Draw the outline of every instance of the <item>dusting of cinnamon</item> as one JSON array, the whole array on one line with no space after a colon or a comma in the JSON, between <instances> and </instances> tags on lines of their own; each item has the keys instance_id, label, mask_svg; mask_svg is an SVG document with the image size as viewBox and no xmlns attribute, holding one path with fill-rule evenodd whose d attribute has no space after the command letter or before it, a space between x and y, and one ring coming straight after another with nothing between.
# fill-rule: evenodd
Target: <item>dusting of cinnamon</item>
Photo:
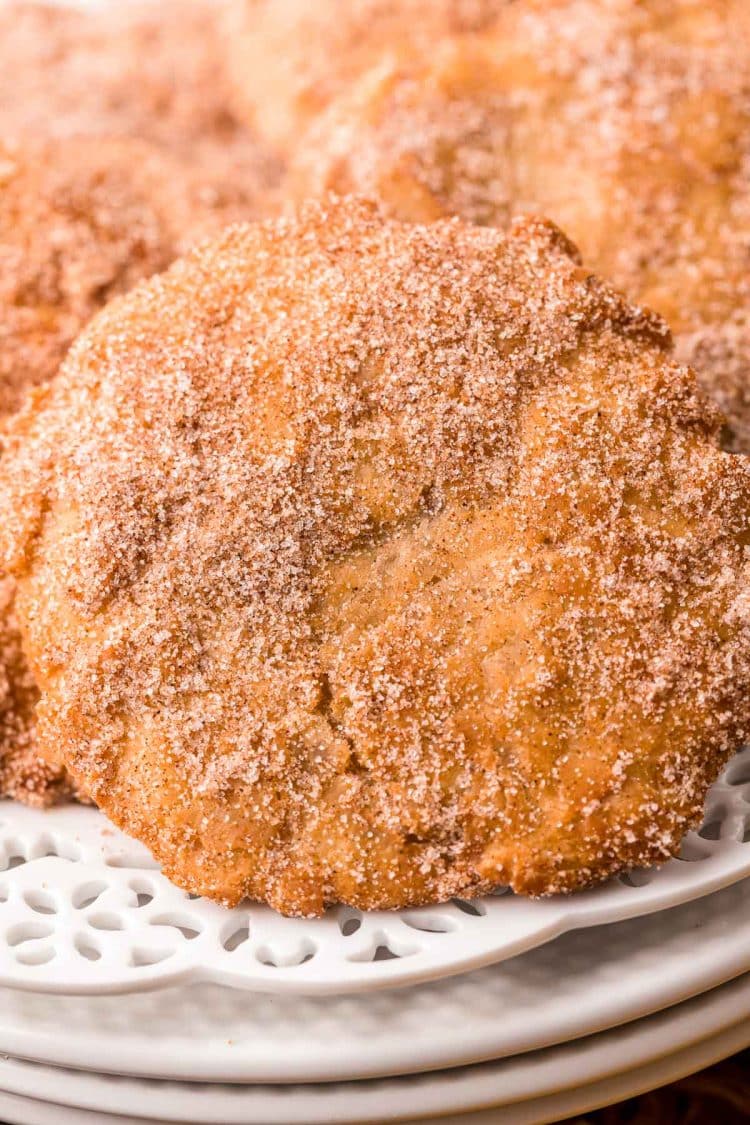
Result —
<instances>
[{"instance_id":1,"label":"dusting of cinnamon","mask_svg":"<svg viewBox=\"0 0 750 1125\"><path fill-rule=\"evenodd\" d=\"M96 311L109 299L170 264L191 243L221 229L237 213L234 203L224 203L206 191L202 175L187 172L182 162L144 142L131 139L82 138L0 144L0 418L5 419L20 406L30 387L46 383L54 376L73 339ZM60 767L54 764L49 771L41 764L34 738L33 713L37 694L22 655L22 643L12 611L12 582L0 580L0 793L42 803L67 793Z\"/></svg>"},{"instance_id":2,"label":"dusting of cinnamon","mask_svg":"<svg viewBox=\"0 0 750 1125\"><path fill-rule=\"evenodd\" d=\"M237 113L288 156L294 153L309 123L384 55L392 56L406 50L427 56L442 37L475 33L492 26L499 12L512 0L357 0L356 4L343 0L235 0L227 5L222 24L232 104Z\"/></svg>"},{"instance_id":3,"label":"dusting of cinnamon","mask_svg":"<svg viewBox=\"0 0 750 1125\"><path fill-rule=\"evenodd\" d=\"M0 4L0 418L17 408L28 388L51 379L75 334L109 298L171 262L190 242L230 221L250 218L271 207L280 166L272 153L229 109L223 50L218 34L222 5L211 1L117 2L89 11L24 0ZM33 737L34 686L22 657L22 645L12 612L12 584L2 581L0 672L0 791L39 803L54 799L66 791L59 766L42 766Z\"/></svg>"},{"instance_id":4,"label":"dusting of cinnamon","mask_svg":"<svg viewBox=\"0 0 750 1125\"><path fill-rule=\"evenodd\" d=\"M0 793L4 796L22 800L26 804L42 806L74 795L75 788L64 768L53 764L40 757L36 746L34 714L38 696L38 691L23 653L20 634L13 610L14 583L8 577L0 582L0 747Z\"/></svg>"},{"instance_id":5,"label":"dusting of cinnamon","mask_svg":"<svg viewBox=\"0 0 750 1125\"><path fill-rule=\"evenodd\" d=\"M750 465L717 447L718 415L698 391L692 371L671 359L666 327L583 269L571 244L549 223L526 218L509 235L452 221L423 226L387 221L368 204L328 200L284 221L233 228L103 310L76 341L55 381L12 424L0 491L0 536L5 564L18 580L17 610L41 693L39 743L56 749L111 819L148 845L178 885L232 904L248 894L288 913L313 914L334 900L366 908L435 901L508 883L521 893L544 894L588 886L632 865L665 859L700 817L707 787L748 732L750 704Z\"/></svg>"},{"instance_id":6,"label":"dusting of cinnamon","mask_svg":"<svg viewBox=\"0 0 750 1125\"><path fill-rule=\"evenodd\" d=\"M351 78L308 119L309 129L298 146L288 188L295 197L353 190L379 198L394 217L422 221L453 213L476 222L505 226L515 213L546 213L577 241L586 262L637 300L660 311L674 331L678 357L695 366L703 385L729 417L731 447L750 452L750 7L742 0L680 0L640 4L627 0L528 0L488 5L481 24L453 29L425 24L431 44L415 49L408 38L376 41ZM336 48L358 22L345 6L333 0L315 7L319 23L336 18L341 26L327 37L332 75L352 62L349 53L339 62ZM310 19L293 0L274 1L266 20L285 21L292 55ZM392 7L384 0L374 6L387 12Z\"/></svg>"},{"instance_id":7,"label":"dusting of cinnamon","mask_svg":"<svg viewBox=\"0 0 750 1125\"><path fill-rule=\"evenodd\" d=\"M31 0L11 0L0 7L0 137L27 140L31 138L65 139L85 135L134 138L149 141L190 165L190 175L201 174L206 192L245 210L235 218L262 213L279 175L279 163L270 149L230 110L225 54L219 31L227 0L113 0L87 10Z\"/></svg>"}]
</instances>

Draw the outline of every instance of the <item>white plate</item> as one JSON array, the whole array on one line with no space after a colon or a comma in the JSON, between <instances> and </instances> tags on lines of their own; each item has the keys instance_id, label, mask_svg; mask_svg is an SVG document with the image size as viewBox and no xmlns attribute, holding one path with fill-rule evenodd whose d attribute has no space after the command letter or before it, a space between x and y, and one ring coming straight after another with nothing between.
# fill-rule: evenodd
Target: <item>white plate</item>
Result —
<instances>
[{"instance_id":1,"label":"white plate","mask_svg":"<svg viewBox=\"0 0 750 1125\"><path fill-rule=\"evenodd\" d=\"M0 1051L61 1065L163 1078L242 1082L322 1081L413 1072L493 1059L562 1042L639 1018L750 971L750 879L714 895L648 918L572 933L517 959L487 969L410 989L355 996L326 998L256 995L205 984L117 997L66 997L0 990Z\"/></svg>"},{"instance_id":2,"label":"white plate","mask_svg":"<svg viewBox=\"0 0 750 1125\"><path fill-rule=\"evenodd\" d=\"M636 872L586 893L534 902L511 894L412 910L362 913L342 906L329 911L323 919L287 919L256 903L230 911L206 900L191 898L161 875L146 850L115 830L97 810L73 806L42 812L7 802L0 810L0 984L37 991L75 993L131 992L178 982L213 981L244 989L315 994L364 991L436 979L515 956L571 930L641 916L704 896L750 874L750 748L737 757L710 793L704 829L687 837L683 857L648 872Z\"/></svg>"},{"instance_id":3,"label":"white plate","mask_svg":"<svg viewBox=\"0 0 750 1125\"><path fill-rule=\"evenodd\" d=\"M423 1125L498 1125L541 1125L591 1111L602 1106L614 1103L677 1080L730 1055L748 1045L748 1032L746 1026L738 1025L701 1043L635 1070L551 1096L531 1099L514 1105L464 1114L421 1119ZM8 1094L0 1093L0 1113L11 1125L166 1125L163 1120L109 1114L67 1107ZM193 1120L186 1125L196 1125Z\"/></svg>"},{"instance_id":4,"label":"white plate","mask_svg":"<svg viewBox=\"0 0 750 1125\"><path fill-rule=\"evenodd\" d=\"M495 1063L423 1075L363 1082L293 1086L228 1086L166 1083L75 1072L11 1059L0 1060L0 1090L77 1108L172 1122L192 1121L205 1125L334 1125L345 1122L385 1121L461 1113L490 1106L516 1106L531 1099L550 1098L626 1074L698 1044L705 1044L708 1061L717 1058L715 1037L729 1028L738 1028L736 1043L741 1047L750 1043L750 975L709 993L628 1026L558 1047Z\"/></svg>"}]
</instances>

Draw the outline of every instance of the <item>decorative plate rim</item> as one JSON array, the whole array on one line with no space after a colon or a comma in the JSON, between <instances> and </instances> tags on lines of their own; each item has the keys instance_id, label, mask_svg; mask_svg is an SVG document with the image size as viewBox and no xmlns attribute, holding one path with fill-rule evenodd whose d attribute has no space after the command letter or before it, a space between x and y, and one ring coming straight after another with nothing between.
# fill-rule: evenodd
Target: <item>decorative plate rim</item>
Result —
<instances>
[{"instance_id":1,"label":"decorative plate rim","mask_svg":"<svg viewBox=\"0 0 750 1125\"><path fill-rule=\"evenodd\" d=\"M345 906L332 907L322 919L286 919L262 904L244 904L232 910L187 894L164 878L145 849L112 827L99 811L74 805L42 812L11 803L0 805L0 986L54 993L83 994L123 993L204 980L246 990L317 995L360 992L410 985L472 970L516 956L574 929L606 924L661 911L720 890L750 874L750 746L734 758L710 792L703 828L687 837L680 857L648 871L637 871L576 895L533 901L509 894L390 912L361 912Z\"/></svg>"}]
</instances>

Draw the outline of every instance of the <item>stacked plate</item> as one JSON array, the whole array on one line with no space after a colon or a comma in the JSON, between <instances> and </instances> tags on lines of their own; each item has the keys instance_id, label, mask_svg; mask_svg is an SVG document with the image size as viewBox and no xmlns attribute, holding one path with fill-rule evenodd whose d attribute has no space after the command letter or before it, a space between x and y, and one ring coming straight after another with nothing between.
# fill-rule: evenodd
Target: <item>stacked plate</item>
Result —
<instances>
[{"instance_id":1,"label":"stacked plate","mask_svg":"<svg viewBox=\"0 0 750 1125\"><path fill-rule=\"evenodd\" d=\"M750 750L735 759L711 793L705 825L685 841L682 856L654 872L636 872L595 891L567 899L533 903L507 894L427 909L367 914L339 907L320 920L285 919L258 905L230 911L178 891L159 873L149 855L91 809L69 807L42 814L8 803L0 821L0 1073L0 1120L25 1123L106 1122L276 1123L351 1122L444 1118L478 1123L530 1123L556 1120L673 1080L750 1044Z\"/></svg>"}]
</instances>

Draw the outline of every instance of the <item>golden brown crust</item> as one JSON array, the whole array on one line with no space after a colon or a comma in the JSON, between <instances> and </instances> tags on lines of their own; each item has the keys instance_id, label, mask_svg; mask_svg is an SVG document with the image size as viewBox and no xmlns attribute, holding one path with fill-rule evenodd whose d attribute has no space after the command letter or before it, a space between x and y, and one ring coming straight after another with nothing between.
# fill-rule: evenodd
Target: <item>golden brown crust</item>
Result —
<instances>
[{"instance_id":1,"label":"golden brown crust","mask_svg":"<svg viewBox=\"0 0 750 1125\"><path fill-rule=\"evenodd\" d=\"M51 380L75 335L107 300L168 265L196 239L215 233L235 214L234 203L227 207L177 160L140 141L82 137L36 143L0 144L0 419L17 410L29 388ZM0 795L15 795L41 804L68 794L61 768L41 766L34 739L33 716L36 694L22 655L21 644L12 613L12 582L0 579L0 675L2 679L0 711Z\"/></svg>"},{"instance_id":2,"label":"golden brown crust","mask_svg":"<svg viewBox=\"0 0 750 1125\"><path fill-rule=\"evenodd\" d=\"M453 222L424 227L387 222L365 204L330 201L287 221L234 228L101 312L74 345L60 375L14 423L0 496L0 531L6 564L19 581L18 609L42 695L39 738L59 750L108 816L148 845L177 884L232 904L248 894L289 913L314 914L329 900L382 908L475 893L501 882L535 895L587 886L626 866L664 859L700 816L706 788L748 730L750 649L747 545L750 540L750 464L716 448L717 416L697 392L692 374L669 359L667 330L582 269L571 246L552 225L531 219L516 225L510 235Z\"/></svg>"},{"instance_id":3,"label":"golden brown crust","mask_svg":"<svg viewBox=\"0 0 750 1125\"><path fill-rule=\"evenodd\" d=\"M527 0L499 6L495 19L478 30L436 37L430 51L415 52L401 44L372 57L371 68L313 122L290 178L294 196L353 191L377 196L395 217L424 221L453 212L477 222L505 226L513 214L539 211L560 224L580 246L585 261L632 296L663 314L675 333L678 356L696 366L703 383L729 417L733 447L750 451L750 7L742 0L606 0ZM286 28L293 43L305 24L300 16ZM335 0L317 6L346 19ZM333 37L331 70L337 68Z\"/></svg>"}]
</instances>

